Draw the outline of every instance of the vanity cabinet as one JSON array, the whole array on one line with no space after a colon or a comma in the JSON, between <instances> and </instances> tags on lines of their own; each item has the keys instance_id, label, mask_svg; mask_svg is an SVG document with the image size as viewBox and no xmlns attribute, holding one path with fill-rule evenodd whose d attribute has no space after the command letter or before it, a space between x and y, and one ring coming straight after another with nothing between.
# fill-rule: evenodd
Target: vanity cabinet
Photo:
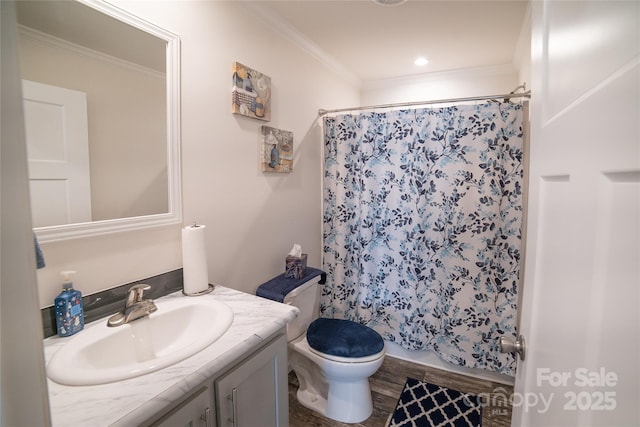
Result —
<instances>
[{"instance_id":1,"label":"vanity cabinet","mask_svg":"<svg viewBox=\"0 0 640 427\"><path fill-rule=\"evenodd\" d=\"M219 378L214 381L218 427L288 427L287 347L286 335L280 335L277 339Z\"/></svg>"},{"instance_id":2,"label":"vanity cabinet","mask_svg":"<svg viewBox=\"0 0 640 427\"><path fill-rule=\"evenodd\" d=\"M288 427L287 347L286 334L280 333L271 341L226 370L219 376L212 378L180 404L151 425L155 427Z\"/></svg>"}]
</instances>

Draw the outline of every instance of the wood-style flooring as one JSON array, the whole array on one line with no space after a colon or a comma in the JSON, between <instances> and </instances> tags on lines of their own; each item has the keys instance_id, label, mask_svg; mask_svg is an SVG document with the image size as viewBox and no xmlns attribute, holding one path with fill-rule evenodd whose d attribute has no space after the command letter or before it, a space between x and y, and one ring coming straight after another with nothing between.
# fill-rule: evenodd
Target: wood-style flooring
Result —
<instances>
[{"instance_id":1,"label":"wood-style flooring","mask_svg":"<svg viewBox=\"0 0 640 427\"><path fill-rule=\"evenodd\" d=\"M296 376L292 371L289 375L289 426L296 427L385 427L389 417L396 405L407 378L409 377L457 390L464 393L480 395L482 404L482 427L510 427L511 409L508 399L513 392L513 387L502 384L453 373L405 361L394 357L386 356L382 366L370 379L370 383L374 408L371 416L362 423L350 424L339 422L323 417L319 414L304 407L297 401L296 394L298 387L298 381Z\"/></svg>"}]
</instances>

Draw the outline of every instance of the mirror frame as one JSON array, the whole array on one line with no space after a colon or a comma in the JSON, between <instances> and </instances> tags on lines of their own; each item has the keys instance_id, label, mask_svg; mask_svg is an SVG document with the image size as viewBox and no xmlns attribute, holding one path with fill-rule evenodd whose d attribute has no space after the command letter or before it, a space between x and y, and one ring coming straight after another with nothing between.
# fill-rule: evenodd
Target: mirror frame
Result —
<instances>
[{"instance_id":1,"label":"mirror frame","mask_svg":"<svg viewBox=\"0 0 640 427\"><path fill-rule=\"evenodd\" d=\"M94 236L117 232L142 229L175 224L182 224L180 148L181 144L180 117L180 41L179 36L135 16L114 6L99 0L75 0L108 16L164 40L167 44L166 57L167 130L167 156L168 212L159 214L53 226L33 228L40 243Z\"/></svg>"}]
</instances>

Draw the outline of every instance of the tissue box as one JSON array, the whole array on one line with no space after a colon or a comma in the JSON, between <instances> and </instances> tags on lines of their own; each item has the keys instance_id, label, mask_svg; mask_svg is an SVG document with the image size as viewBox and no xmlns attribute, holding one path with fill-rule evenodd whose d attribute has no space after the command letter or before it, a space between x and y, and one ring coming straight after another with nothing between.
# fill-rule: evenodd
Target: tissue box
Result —
<instances>
[{"instance_id":1,"label":"tissue box","mask_svg":"<svg viewBox=\"0 0 640 427\"><path fill-rule=\"evenodd\" d=\"M289 255L286 257L285 268L285 277L287 278L300 279L304 277L307 263L307 254L302 253L301 257L297 257Z\"/></svg>"}]
</instances>

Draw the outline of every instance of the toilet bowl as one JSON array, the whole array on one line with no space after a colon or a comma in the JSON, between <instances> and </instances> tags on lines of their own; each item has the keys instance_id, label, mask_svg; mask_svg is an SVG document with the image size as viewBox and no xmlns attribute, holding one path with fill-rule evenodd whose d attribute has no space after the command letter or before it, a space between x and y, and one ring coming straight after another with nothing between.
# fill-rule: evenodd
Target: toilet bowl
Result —
<instances>
[{"instance_id":1,"label":"toilet bowl","mask_svg":"<svg viewBox=\"0 0 640 427\"><path fill-rule=\"evenodd\" d=\"M300 385L297 394L298 401L304 406L332 419L347 423L356 423L366 420L371 414L373 409L368 378L378 370L384 361L385 349L371 356L358 358L333 357L316 351L310 347L305 335L289 343L289 360L290 366L296 374Z\"/></svg>"},{"instance_id":2,"label":"toilet bowl","mask_svg":"<svg viewBox=\"0 0 640 427\"><path fill-rule=\"evenodd\" d=\"M295 372L300 385L296 395L299 402L304 406L329 418L346 423L356 423L364 421L371 415L373 408L368 378L382 366L386 351L384 343L379 334L366 326L349 320L318 318L320 284L324 284L324 274L321 270L307 268L306 276L295 283L281 275L258 287L257 295L295 306L300 310L299 315L287 325L289 368ZM319 283L317 275L321 276Z\"/></svg>"}]
</instances>

